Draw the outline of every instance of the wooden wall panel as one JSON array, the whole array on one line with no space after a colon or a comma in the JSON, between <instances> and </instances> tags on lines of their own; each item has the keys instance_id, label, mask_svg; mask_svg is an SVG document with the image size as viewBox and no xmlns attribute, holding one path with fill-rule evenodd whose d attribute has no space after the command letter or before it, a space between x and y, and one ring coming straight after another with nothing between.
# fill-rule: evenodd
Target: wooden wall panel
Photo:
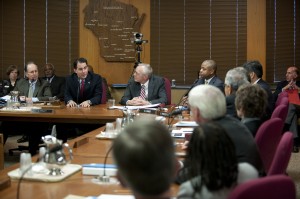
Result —
<instances>
[{"instance_id":1,"label":"wooden wall panel","mask_svg":"<svg viewBox=\"0 0 300 199\"><path fill-rule=\"evenodd\" d=\"M266 79L266 0L248 0L247 3L247 60L259 60L263 67L264 72L263 79Z\"/></svg>"},{"instance_id":2,"label":"wooden wall panel","mask_svg":"<svg viewBox=\"0 0 300 199\"><path fill-rule=\"evenodd\" d=\"M79 11L79 39L80 37L79 46L79 56L87 58L89 64L93 66L94 72L99 74L107 79L108 84L121 83L127 83L133 69L134 63L120 62L107 62L99 55L100 51L97 38L90 30L84 27L84 15L83 10L89 2L88 0L80 0ZM143 40L149 40L150 36L150 0L119 0L119 2L131 4L138 8L139 16L143 13L145 13L145 17L143 23L142 23L140 32L143 34ZM141 53L141 61L146 63L150 63L150 43L146 43L148 44L143 45L143 50Z\"/></svg>"}]
</instances>

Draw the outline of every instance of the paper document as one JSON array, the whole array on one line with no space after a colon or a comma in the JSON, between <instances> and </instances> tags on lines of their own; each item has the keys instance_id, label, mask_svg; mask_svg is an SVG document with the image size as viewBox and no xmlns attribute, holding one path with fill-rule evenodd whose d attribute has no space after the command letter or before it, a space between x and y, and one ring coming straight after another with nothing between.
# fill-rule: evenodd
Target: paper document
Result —
<instances>
[{"instance_id":1,"label":"paper document","mask_svg":"<svg viewBox=\"0 0 300 199\"><path fill-rule=\"evenodd\" d=\"M116 195L106 194L102 194L96 199L134 199L136 198L132 195Z\"/></svg>"},{"instance_id":2,"label":"paper document","mask_svg":"<svg viewBox=\"0 0 300 199\"><path fill-rule=\"evenodd\" d=\"M127 108L127 109L131 110L138 109L151 108L160 106L159 102L158 104L153 104L142 106L113 106L108 109L118 109L122 110Z\"/></svg>"},{"instance_id":3,"label":"paper document","mask_svg":"<svg viewBox=\"0 0 300 199\"><path fill-rule=\"evenodd\" d=\"M11 97L10 95L7 95L0 98L7 101L7 100L12 98Z\"/></svg>"},{"instance_id":4,"label":"paper document","mask_svg":"<svg viewBox=\"0 0 300 199\"><path fill-rule=\"evenodd\" d=\"M195 122L193 121L181 121L176 123L175 122L174 126L179 127L195 127L199 125Z\"/></svg>"}]
</instances>

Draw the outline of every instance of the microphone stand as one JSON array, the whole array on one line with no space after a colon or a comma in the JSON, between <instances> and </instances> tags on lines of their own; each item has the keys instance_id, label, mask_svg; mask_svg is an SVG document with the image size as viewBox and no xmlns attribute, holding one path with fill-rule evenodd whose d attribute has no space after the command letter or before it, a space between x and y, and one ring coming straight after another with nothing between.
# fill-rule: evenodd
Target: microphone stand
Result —
<instances>
[{"instance_id":1,"label":"microphone stand","mask_svg":"<svg viewBox=\"0 0 300 199\"><path fill-rule=\"evenodd\" d=\"M110 176L106 175L106 167L108 155L109 155L113 148L112 145L107 152L105 156L103 167L103 175L101 176L95 177L98 179L100 180L98 181L105 183L110 182Z\"/></svg>"}]
</instances>

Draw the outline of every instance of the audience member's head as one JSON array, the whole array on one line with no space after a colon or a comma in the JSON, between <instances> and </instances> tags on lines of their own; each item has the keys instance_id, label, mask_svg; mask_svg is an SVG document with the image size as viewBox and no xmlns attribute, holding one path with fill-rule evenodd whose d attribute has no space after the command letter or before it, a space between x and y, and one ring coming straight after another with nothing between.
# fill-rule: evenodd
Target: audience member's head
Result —
<instances>
[{"instance_id":1,"label":"audience member's head","mask_svg":"<svg viewBox=\"0 0 300 199\"><path fill-rule=\"evenodd\" d=\"M298 67L295 66L291 66L287 68L286 76L286 80L289 82L292 81L296 81L299 75L299 71Z\"/></svg>"},{"instance_id":2,"label":"audience member's head","mask_svg":"<svg viewBox=\"0 0 300 199\"><path fill-rule=\"evenodd\" d=\"M207 80L211 78L216 75L217 69L217 65L215 61L213 60L206 60L202 62L199 74L199 78L205 79Z\"/></svg>"},{"instance_id":3,"label":"audience member's head","mask_svg":"<svg viewBox=\"0 0 300 199\"><path fill-rule=\"evenodd\" d=\"M268 101L267 100L267 94L264 89L260 86L255 84L252 85L248 84L249 85L244 85L240 87L236 93L235 104L238 116L241 118L261 118L265 112L267 105Z\"/></svg>"},{"instance_id":4,"label":"audience member's head","mask_svg":"<svg viewBox=\"0 0 300 199\"><path fill-rule=\"evenodd\" d=\"M256 61L249 61L243 64L243 67L247 70L248 76L249 79L250 77L250 82L252 83L256 81L257 79L262 78L263 74L263 70L262 66L260 62L255 60Z\"/></svg>"},{"instance_id":5,"label":"audience member's head","mask_svg":"<svg viewBox=\"0 0 300 199\"><path fill-rule=\"evenodd\" d=\"M225 95L227 96L235 93L241 85L249 83L244 69L240 67L236 67L238 68L234 68L228 71L225 77Z\"/></svg>"},{"instance_id":6,"label":"audience member's head","mask_svg":"<svg viewBox=\"0 0 300 199\"><path fill-rule=\"evenodd\" d=\"M87 63L88 64L86 59L84 58L78 58L78 59L74 61L73 65L74 71L74 73L76 73L79 79L85 79L87 77L88 73L88 67Z\"/></svg>"},{"instance_id":7,"label":"audience member's head","mask_svg":"<svg viewBox=\"0 0 300 199\"><path fill-rule=\"evenodd\" d=\"M188 100L190 107L191 111L191 115L194 120L199 123L203 122L220 118L226 115L226 102L224 94L217 87L210 85L199 85L195 87L189 92Z\"/></svg>"},{"instance_id":8,"label":"audience member's head","mask_svg":"<svg viewBox=\"0 0 300 199\"><path fill-rule=\"evenodd\" d=\"M236 183L237 179L238 169L238 161L236 156L234 144L230 138L222 127L216 123L212 122L206 122L208 123L201 124L197 127L194 130L187 148L186 164L187 165L187 177L191 179L198 176L201 176L198 181L192 181L192 185L195 191L200 191L203 185L207 187L211 191L218 190L224 188L229 188Z\"/></svg>"},{"instance_id":9,"label":"audience member's head","mask_svg":"<svg viewBox=\"0 0 300 199\"><path fill-rule=\"evenodd\" d=\"M120 180L134 192L134 195L138 195L142 197L157 198L161 197L161 195L166 194L169 190L170 186L174 179L175 173L175 158L173 141L167 128L162 124L158 122L149 120L138 120L127 126L119 135L115 140L113 144L113 155L118 168L118 173Z\"/></svg>"},{"instance_id":10,"label":"audience member's head","mask_svg":"<svg viewBox=\"0 0 300 199\"><path fill-rule=\"evenodd\" d=\"M10 80L15 81L17 79L19 75L19 71L17 66L15 65L12 65L8 66L8 67L6 71L6 74Z\"/></svg>"},{"instance_id":11,"label":"audience member's head","mask_svg":"<svg viewBox=\"0 0 300 199\"><path fill-rule=\"evenodd\" d=\"M134 79L135 81L140 83L142 84L146 83L152 74L153 70L152 67L148 64L140 63L136 68L134 74Z\"/></svg>"},{"instance_id":12,"label":"audience member's head","mask_svg":"<svg viewBox=\"0 0 300 199\"><path fill-rule=\"evenodd\" d=\"M25 69L25 74L28 79L28 80L33 81L37 80L39 75L38 71L38 67L33 61L29 61L25 66L24 71Z\"/></svg>"},{"instance_id":13,"label":"audience member's head","mask_svg":"<svg viewBox=\"0 0 300 199\"><path fill-rule=\"evenodd\" d=\"M54 65L50 63L46 63L44 67L44 73L46 78L50 78L54 76L55 74L55 70Z\"/></svg>"}]
</instances>

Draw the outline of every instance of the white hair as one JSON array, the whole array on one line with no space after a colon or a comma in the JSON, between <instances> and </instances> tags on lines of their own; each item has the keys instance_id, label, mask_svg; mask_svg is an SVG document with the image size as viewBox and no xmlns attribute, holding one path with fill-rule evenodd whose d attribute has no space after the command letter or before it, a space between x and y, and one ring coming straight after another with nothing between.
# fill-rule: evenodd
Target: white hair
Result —
<instances>
[{"instance_id":1,"label":"white hair","mask_svg":"<svg viewBox=\"0 0 300 199\"><path fill-rule=\"evenodd\" d=\"M152 67L148 64L143 63L139 63L138 66L139 67L141 67L144 75L147 75L149 78L151 76L153 71Z\"/></svg>"},{"instance_id":2,"label":"white hair","mask_svg":"<svg viewBox=\"0 0 300 199\"><path fill-rule=\"evenodd\" d=\"M211 85L199 85L195 87L189 92L189 94L188 99L190 107L193 108L193 107L199 109L202 118L209 120L217 119L217 118L225 116L226 112L226 102L224 94L216 87Z\"/></svg>"}]
</instances>

